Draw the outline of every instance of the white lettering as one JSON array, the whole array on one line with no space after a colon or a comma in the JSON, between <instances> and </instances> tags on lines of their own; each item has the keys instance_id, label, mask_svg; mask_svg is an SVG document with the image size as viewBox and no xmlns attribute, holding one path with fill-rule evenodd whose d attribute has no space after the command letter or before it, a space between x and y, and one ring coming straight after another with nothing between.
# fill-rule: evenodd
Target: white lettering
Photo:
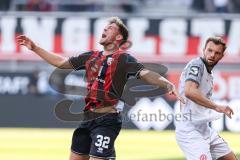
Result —
<instances>
[{"instance_id":1,"label":"white lettering","mask_svg":"<svg viewBox=\"0 0 240 160\"><path fill-rule=\"evenodd\" d=\"M153 39L146 39L145 34L146 31L149 27L149 20L142 18L130 18L128 22L130 36L131 40L133 43L132 47L129 49L134 53L140 55L150 56L154 56L156 51L155 50L155 40Z\"/></svg>"},{"instance_id":2,"label":"white lettering","mask_svg":"<svg viewBox=\"0 0 240 160\"><path fill-rule=\"evenodd\" d=\"M56 23L57 19L53 18L46 17L42 17L40 20L36 17L27 17L22 19L22 25L24 34L28 36L37 43L43 48L47 50L53 51L54 43L54 38L55 34L54 29L55 31ZM26 51L26 48L25 47L21 48L25 51Z\"/></svg>"},{"instance_id":3,"label":"white lettering","mask_svg":"<svg viewBox=\"0 0 240 160\"><path fill-rule=\"evenodd\" d=\"M2 38L0 48L1 52L3 52L5 54L14 54L15 50L16 50L15 39L15 34L16 22L16 18L12 17L2 17L0 23L1 30L1 34Z\"/></svg>"},{"instance_id":4,"label":"white lettering","mask_svg":"<svg viewBox=\"0 0 240 160\"><path fill-rule=\"evenodd\" d=\"M201 37L200 38L200 44L198 50L199 53L203 53L202 52L206 39L210 36L216 35L220 36L224 34L225 25L224 24L224 20L220 19L211 19L203 18L201 19L193 19L192 22L192 26L191 31L192 35Z\"/></svg>"},{"instance_id":5,"label":"white lettering","mask_svg":"<svg viewBox=\"0 0 240 160\"><path fill-rule=\"evenodd\" d=\"M183 55L186 53L187 43L187 35L186 37L187 26L186 21L182 19L165 19L167 20L163 20L161 24L161 27L159 28L162 40L161 41L161 53L164 55L170 56L175 55Z\"/></svg>"},{"instance_id":6,"label":"white lettering","mask_svg":"<svg viewBox=\"0 0 240 160\"><path fill-rule=\"evenodd\" d=\"M26 77L16 77L12 78L7 76L8 77L0 77L0 93L3 94L17 94L19 93L26 94L28 89L29 79Z\"/></svg>"},{"instance_id":7,"label":"white lettering","mask_svg":"<svg viewBox=\"0 0 240 160\"><path fill-rule=\"evenodd\" d=\"M66 52L71 52L69 53L87 51L89 46L89 36L90 28L89 19L85 18L68 18L63 24L62 34L63 40L63 51Z\"/></svg>"}]
</instances>

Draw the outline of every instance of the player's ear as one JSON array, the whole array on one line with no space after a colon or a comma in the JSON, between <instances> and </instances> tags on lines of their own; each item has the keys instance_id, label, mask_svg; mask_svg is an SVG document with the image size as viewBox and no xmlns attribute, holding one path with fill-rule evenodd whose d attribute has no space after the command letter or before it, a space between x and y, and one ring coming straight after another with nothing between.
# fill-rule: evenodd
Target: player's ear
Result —
<instances>
[{"instance_id":1,"label":"player's ear","mask_svg":"<svg viewBox=\"0 0 240 160\"><path fill-rule=\"evenodd\" d=\"M118 41L121 41L123 38L124 37L120 34L119 33L116 37L117 42Z\"/></svg>"}]
</instances>

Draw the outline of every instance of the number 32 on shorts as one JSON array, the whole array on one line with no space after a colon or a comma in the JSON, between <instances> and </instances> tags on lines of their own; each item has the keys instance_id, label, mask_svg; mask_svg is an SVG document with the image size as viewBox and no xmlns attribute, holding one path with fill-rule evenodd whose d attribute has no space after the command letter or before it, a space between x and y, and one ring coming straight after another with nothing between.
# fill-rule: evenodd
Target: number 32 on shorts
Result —
<instances>
[{"instance_id":1,"label":"number 32 on shorts","mask_svg":"<svg viewBox=\"0 0 240 160\"><path fill-rule=\"evenodd\" d=\"M108 146L110 142L110 137L101 135L97 135L96 138L97 138L97 142L95 142L95 146L100 147L107 149L108 149L109 146Z\"/></svg>"}]
</instances>

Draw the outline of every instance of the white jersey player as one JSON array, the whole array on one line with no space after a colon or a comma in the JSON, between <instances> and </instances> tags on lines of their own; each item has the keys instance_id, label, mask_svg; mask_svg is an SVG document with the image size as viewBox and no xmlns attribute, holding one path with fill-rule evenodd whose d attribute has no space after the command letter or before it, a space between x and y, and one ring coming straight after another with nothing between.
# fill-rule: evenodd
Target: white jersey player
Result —
<instances>
[{"instance_id":1,"label":"white jersey player","mask_svg":"<svg viewBox=\"0 0 240 160\"><path fill-rule=\"evenodd\" d=\"M187 160L236 160L236 157L227 144L218 134L218 133L209 127L209 122L219 118L224 112L230 119L233 113L232 109L228 106L220 105L214 103L211 99L212 92L213 88L213 77L211 72L214 66L223 58L226 47L225 42L221 38L217 37L211 37L207 39L205 46L203 50L203 57L196 58L190 61L184 69L181 76L179 90L180 88L180 93L186 100L186 104L181 104L181 113L185 115L189 115L191 117L186 120L180 120L175 122L176 126L176 136L177 142L184 154Z\"/></svg>"}]
</instances>

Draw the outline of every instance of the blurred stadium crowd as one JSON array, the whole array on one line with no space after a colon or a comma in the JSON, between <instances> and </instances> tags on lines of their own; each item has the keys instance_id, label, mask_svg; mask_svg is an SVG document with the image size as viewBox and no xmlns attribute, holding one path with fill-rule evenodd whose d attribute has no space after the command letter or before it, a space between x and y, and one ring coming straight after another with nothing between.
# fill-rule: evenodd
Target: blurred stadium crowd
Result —
<instances>
[{"instance_id":1,"label":"blurred stadium crowd","mask_svg":"<svg viewBox=\"0 0 240 160\"><path fill-rule=\"evenodd\" d=\"M113 12L134 13L141 13L152 12L150 13L159 12L187 12L222 13L240 13L240 0L130 0L132 1L126 0L110 0L112 1L106 0L0 0L0 11L41 11L46 12L57 11L80 12L110 12L115 11Z\"/></svg>"}]
</instances>

